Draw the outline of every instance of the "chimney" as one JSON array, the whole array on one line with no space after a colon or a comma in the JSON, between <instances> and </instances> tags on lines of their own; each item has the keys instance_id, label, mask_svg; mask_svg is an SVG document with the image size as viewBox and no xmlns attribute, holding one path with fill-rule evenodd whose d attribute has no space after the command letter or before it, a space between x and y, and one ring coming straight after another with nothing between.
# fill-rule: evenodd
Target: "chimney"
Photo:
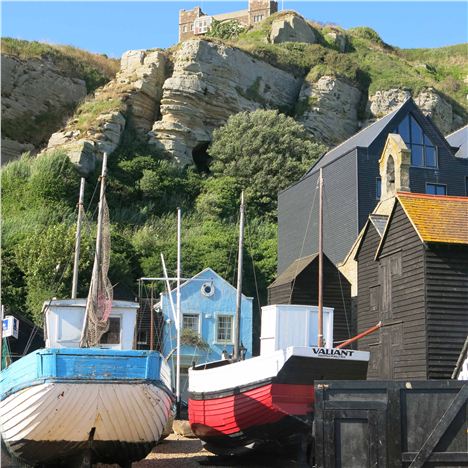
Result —
<instances>
[{"instance_id":1,"label":"chimney","mask_svg":"<svg viewBox=\"0 0 468 468\"><path fill-rule=\"evenodd\" d=\"M403 191L410 191L409 171L411 158L410 151L399 134L389 134L386 141L379 163L379 168L381 180L381 193L380 200L383 201L395 196L396 192Z\"/></svg>"}]
</instances>

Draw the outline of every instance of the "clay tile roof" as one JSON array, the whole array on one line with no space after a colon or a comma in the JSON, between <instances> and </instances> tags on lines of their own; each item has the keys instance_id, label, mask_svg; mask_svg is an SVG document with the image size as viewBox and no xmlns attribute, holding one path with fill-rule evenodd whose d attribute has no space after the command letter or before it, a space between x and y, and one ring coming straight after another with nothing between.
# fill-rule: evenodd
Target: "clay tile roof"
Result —
<instances>
[{"instance_id":1,"label":"clay tile roof","mask_svg":"<svg viewBox=\"0 0 468 468\"><path fill-rule=\"evenodd\" d=\"M423 242L433 242L455 244L468 244L468 197L446 196L442 196L403 192L398 192L397 197L406 214L415 228Z\"/></svg>"},{"instance_id":2,"label":"clay tile roof","mask_svg":"<svg viewBox=\"0 0 468 468\"><path fill-rule=\"evenodd\" d=\"M296 260L287 267L276 279L273 283L268 286L268 289L274 287L281 285L287 284L291 282L309 265L318 257L318 253L300 258Z\"/></svg>"}]
</instances>

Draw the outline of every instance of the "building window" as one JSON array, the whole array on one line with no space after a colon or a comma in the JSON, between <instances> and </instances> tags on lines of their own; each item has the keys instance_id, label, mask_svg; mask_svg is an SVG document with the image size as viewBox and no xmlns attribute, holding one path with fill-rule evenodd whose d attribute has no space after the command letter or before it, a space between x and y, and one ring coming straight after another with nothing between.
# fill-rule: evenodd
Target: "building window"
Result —
<instances>
[{"instance_id":1,"label":"building window","mask_svg":"<svg viewBox=\"0 0 468 468\"><path fill-rule=\"evenodd\" d=\"M380 200L381 196L381 179L382 178L378 177L376 179L376 199L379 200Z\"/></svg>"},{"instance_id":2,"label":"building window","mask_svg":"<svg viewBox=\"0 0 468 468\"><path fill-rule=\"evenodd\" d=\"M102 335L100 342L102 344L120 344L120 339L121 321L120 317L109 317L109 328L107 332Z\"/></svg>"},{"instance_id":3,"label":"building window","mask_svg":"<svg viewBox=\"0 0 468 468\"><path fill-rule=\"evenodd\" d=\"M446 195L447 191L447 186L444 184L426 183L426 192L427 194L438 195Z\"/></svg>"},{"instance_id":4,"label":"building window","mask_svg":"<svg viewBox=\"0 0 468 468\"><path fill-rule=\"evenodd\" d=\"M232 343L232 335L233 321L233 317L229 315L217 315L217 328L216 332L217 342Z\"/></svg>"},{"instance_id":5,"label":"building window","mask_svg":"<svg viewBox=\"0 0 468 468\"><path fill-rule=\"evenodd\" d=\"M182 328L185 329L190 329L196 332L197 333L199 333L199 315L197 314L183 314L183 321Z\"/></svg>"},{"instance_id":6,"label":"building window","mask_svg":"<svg viewBox=\"0 0 468 468\"><path fill-rule=\"evenodd\" d=\"M254 22L256 22L254 23L259 22L263 20L263 15L255 15L254 18Z\"/></svg>"},{"instance_id":7,"label":"building window","mask_svg":"<svg viewBox=\"0 0 468 468\"><path fill-rule=\"evenodd\" d=\"M394 131L400 135L411 151L411 166L424 167L434 168L438 166L437 161L437 149L428 137L423 131L421 127L412 115L407 115Z\"/></svg>"},{"instance_id":8,"label":"building window","mask_svg":"<svg viewBox=\"0 0 468 468\"><path fill-rule=\"evenodd\" d=\"M137 344L141 345L145 345L148 344L148 331L146 330L139 330L137 336Z\"/></svg>"},{"instance_id":9,"label":"building window","mask_svg":"<svg viewBox=\"0 0 468 468\"><path fill-rule=\"evenodd\" d=\"M190 31L193 31L194 27L194 26L193 22L190 26Z\"/></svg>"},{"instance_id":10,"label":"building window","mask_svg":"<svg viewBox=\"0 0 468 468\"><path fill-rule=\"evenodd\" d=\"M185 24L183 27L183 32L186 33L187 31L187 27Z\"/></svg>"}]
</instances>

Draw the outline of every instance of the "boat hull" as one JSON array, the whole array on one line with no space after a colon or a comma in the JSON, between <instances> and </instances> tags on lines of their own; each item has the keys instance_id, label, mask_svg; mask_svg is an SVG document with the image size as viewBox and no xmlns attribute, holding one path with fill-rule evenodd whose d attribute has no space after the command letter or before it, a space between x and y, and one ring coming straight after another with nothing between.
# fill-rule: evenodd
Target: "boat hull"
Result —
<instances>
[{"instance_id":1,"label":"boat hull","mask_svg":"<svg viewBox=\"0 0 468 468\"><path fill-rule=\"evenodd\" d=\"M272 448L276 447L282 450L298 443L305 437L310 437L313 415L314 393L314 381L325 378L366 379L368 352L361 356L359 352L351 351L347 353L333 355L321 354L314 355L310 349L300 348L287 348L289 349L241 362L204 369L200 366L189 374L194 383L190 383L189 414L192 432L204 442L207 449L219 455L235 455L258 449Z\"/></svg>"},{"instance_id":2,"label":"boat hull","mask_svg":"<svg viewBox=\"0 0 468 468\"><path fill-rule=\"evenodd\" d=\"M100 372L97 379L82 374L78 380L71 372L69 379L62 375L33 380L29 383L25 381L6 392L0 406L3 442L10 453L15 457L30 464L62 464L68 466L85 457L94 462L126 464L144 458L159 440L172 411L173 396L160 380L146 378L118 379L107 373ZM105 357L120 355L114 351L100 356L88 356L88 368L103 370L102 362L106 362ZM152 362L143 355L132 355L128 359L137 358L128 373L134 377L138 374L138 362L141 357L141 369ZM77 369L70 361L70 354L56 358L59 363ZM147 369L146 374L154 371Z\"/></svg>"}]
</instances>

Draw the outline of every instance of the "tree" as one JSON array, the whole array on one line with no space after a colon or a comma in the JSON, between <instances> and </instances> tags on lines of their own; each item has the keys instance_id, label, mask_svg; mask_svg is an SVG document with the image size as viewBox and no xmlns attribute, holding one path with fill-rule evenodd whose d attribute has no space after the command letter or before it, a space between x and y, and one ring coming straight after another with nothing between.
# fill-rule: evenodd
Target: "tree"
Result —
<instances>
[{"instance_id":1,"label":"tree","mask_svg":"<svg viewBox=\"0 0 468 468\"><path fill-rule=\"evenodd\" d=\"M323 145L312 141L301 124L275 110L257 110L253 112L244 112L231 116L225 125L214 131L212 143L207 153L213 158L210 169L214 177L234 177L245 192L248 210L255 215L263 215L276 216L277 193L299 179L326 149Z\"/></svg>"},{"instance_id":2,"label":"tree","mask_svg":"<svg viewBox=\"0 0 468 468\"><path fill-rule=\"evenodd\" d=\"M232 20L220 21L213 19L209 30L206 35L209 37L213 37L223 39L232 39L237 37L246 29L236 20Z\"/></svg>"}]
</instances>

